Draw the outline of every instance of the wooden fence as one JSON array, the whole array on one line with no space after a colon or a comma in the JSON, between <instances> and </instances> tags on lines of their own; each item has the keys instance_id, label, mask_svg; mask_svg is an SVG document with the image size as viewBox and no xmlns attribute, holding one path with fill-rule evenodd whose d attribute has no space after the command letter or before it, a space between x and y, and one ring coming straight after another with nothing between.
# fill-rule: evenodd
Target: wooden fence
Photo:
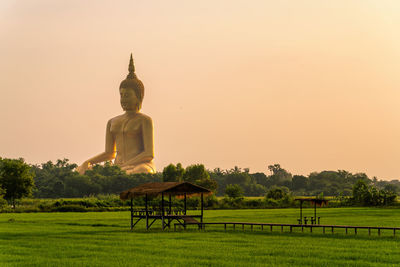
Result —
<instances>
[{"instance_id":1,"label":"wooden fence","mask_svg":"<svg viewBox=\"0 0 400 267\"><path fill-rule=\"evenodd\" d=\"M284 229L289 229L289 232L292 232L294 228L301 228L302 233L303 231L308 228L308 231L312 233L314 228L322 228L322 232L325 234L327 231L333 234L335 231L335 229L345 229L345 232L347 235L350 229L353 233L357 235L359 229L367 229L370 236L372 230L377 230L378 236L380 236L383 230L387 230L392 231L394 237L396 235L396 231L400 229L399 227L390 227L368 226L356 226L334 225L329 225L309 224L305 225L295 224L289 224L267 223L261 223L227 222L199 222L197 223L188 223L185 225L197 225L199 229L205 230L207 225L223 225L226 232L228 226L232 226L233 231L238 228L244 230L246 226L252 230L256 225L262 232L266 227L272 232L274 228L280 228L280 232L284 232ZM177 226L181 226L181 224L175 224L174 227L175 232Z\"/></svg>"}]
</instances>

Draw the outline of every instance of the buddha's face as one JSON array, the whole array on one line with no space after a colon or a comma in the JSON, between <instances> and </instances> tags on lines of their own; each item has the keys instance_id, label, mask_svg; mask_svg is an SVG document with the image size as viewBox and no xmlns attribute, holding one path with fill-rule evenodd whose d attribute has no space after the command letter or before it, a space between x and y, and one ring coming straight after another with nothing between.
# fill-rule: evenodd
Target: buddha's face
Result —
<instances>
[{"instance_id":1,"label":"buddha's face","mask_svg":"<svg viewBox=\"0 0 400 267\"><path fill-rule=\"evenodd\" d=\"M139 111L139 100L136 95L133 89L127 88L120 88L120 99L121 107L122 107L124 111Z\"/></svg>"}]
</instances>

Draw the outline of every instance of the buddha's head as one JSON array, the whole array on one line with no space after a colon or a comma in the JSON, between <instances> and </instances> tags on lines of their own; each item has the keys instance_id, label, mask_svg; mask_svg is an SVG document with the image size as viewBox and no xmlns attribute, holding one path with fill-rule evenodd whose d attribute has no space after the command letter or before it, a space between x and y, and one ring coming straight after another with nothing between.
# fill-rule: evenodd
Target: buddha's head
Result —
<instances>
[{"instance_id":1,"label":"buddha's head","mask_svg":"<svg viewBox=\"0 0 400 267\"><path fill-rule=\"evenodd\" d=\"M135 70L133 62L132 54L131 54L129 66L129 73L126 78L126 79L121 82L119 90L120 92L120 102L122 107L124 111L134 111L138 112L141 108L142 103L144 95L144 86L142 82L138 79L135 73Z\"/></svg>"}]
</instances>

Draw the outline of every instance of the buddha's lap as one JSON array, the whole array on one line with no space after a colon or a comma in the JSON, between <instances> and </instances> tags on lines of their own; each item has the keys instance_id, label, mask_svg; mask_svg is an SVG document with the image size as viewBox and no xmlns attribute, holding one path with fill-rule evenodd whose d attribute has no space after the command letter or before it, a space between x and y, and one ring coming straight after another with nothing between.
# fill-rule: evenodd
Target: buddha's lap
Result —
<instances>
[{"instance_id":1,"label":"buddha's lap","mask_svg":"<svg viewBox=\"0 0 400 267\"><path fill-rule=\"evenodd\" d=\"M125 165L122 169L126 171L128 174L133 173L155 173L155 168L153 162L144 162L146 163L141 163L136 165L126 166Z\"/></svg>"}]
</instances>

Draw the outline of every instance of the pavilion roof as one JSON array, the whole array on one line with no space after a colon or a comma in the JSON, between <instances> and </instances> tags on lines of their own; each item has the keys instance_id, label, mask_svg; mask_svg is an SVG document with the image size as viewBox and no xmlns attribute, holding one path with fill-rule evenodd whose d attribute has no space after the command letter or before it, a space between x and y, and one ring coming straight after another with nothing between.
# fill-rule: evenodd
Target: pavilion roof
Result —
<instances>
[{"instance_id":1,"label":"pavilion roof","mask_svg":"<svg viewBox=\"0 0 400 267\"><path fill-rule=\"evenodd\" d=\"M329 201L330 200L318 198L297 198L294 200L303 202L306 201L311 202L311 204L316 204L320 206L327 205Z\"/></svg>"},{"instance_id":2,"label":"pavilion roof","mask_svg":"<svg viewBox=\"0 0 400 267\"><path fill-rule=\"evenodd\" d=\"M163 193L180 196L186 194L187 196L191 196L203 193L207 195L212 194L211 191L203 187L193 184L189 182L149 182L151 183L146 183L132 188L121 193L120 194L120 199L123 200L129 199L146 195L151 196L157 196Z\"/></svg>"}]
</instances>

